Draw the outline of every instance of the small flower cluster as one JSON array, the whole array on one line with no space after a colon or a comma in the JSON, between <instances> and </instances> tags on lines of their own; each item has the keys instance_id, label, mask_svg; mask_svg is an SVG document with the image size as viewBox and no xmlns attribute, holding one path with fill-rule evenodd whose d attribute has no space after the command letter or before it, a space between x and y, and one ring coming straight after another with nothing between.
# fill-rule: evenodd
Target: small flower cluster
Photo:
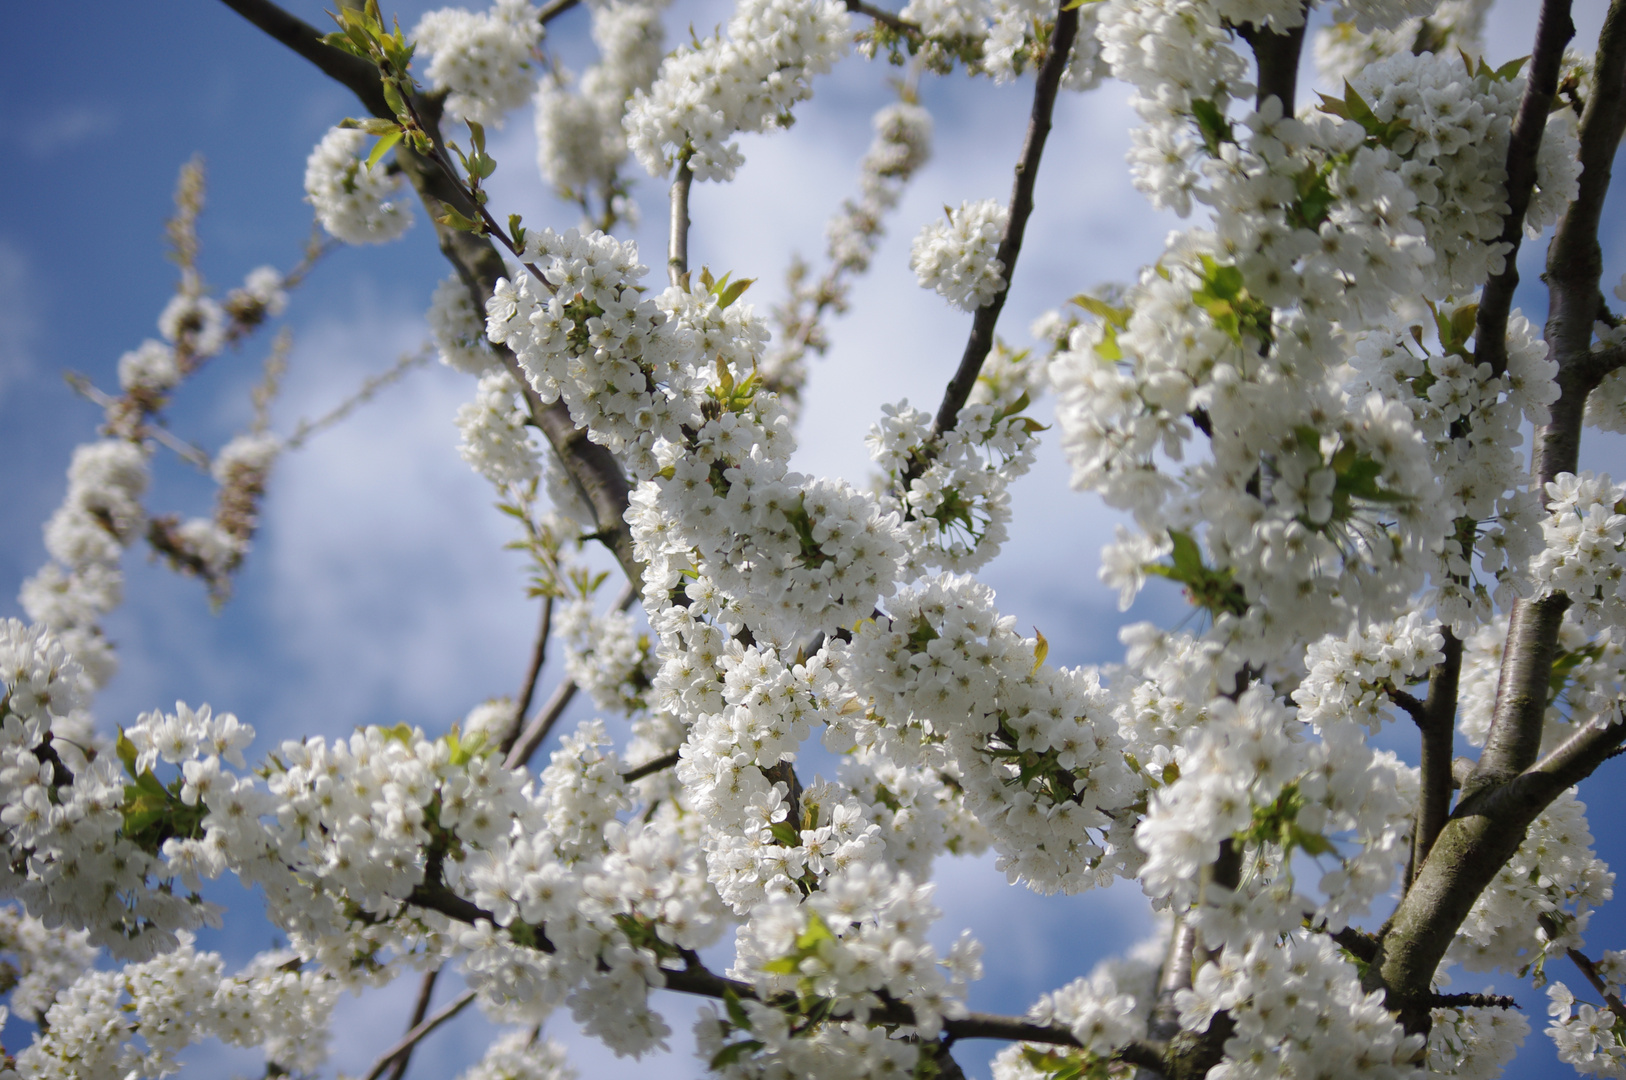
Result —
<instances>
[{"instance_id":1,"label":"small flower cluster","mask_svg":"<svg viewBox=\"0 0 1626 1080\"><path fill-rule=\"evenodd\" d=\"M1594 906L1612 897L1614 875L1592 850L1593 839L1585 817L1585 808L1572 789L1553 801L1531 825L1517 852L1478 897L1459 930L1446 957L1473 971L1504 970L1521 976L1547 957L1562 957L1567 949L1579 946Z\"/></svg>"},{"instance_id":2,"label":"small flower cluster","mask_svg":"<svg viewBox=\"0 0 1626 1080\"><path fill-rule=\"evenodd\" d=\"M434 10L424 15L410 34L420 53L427 56L429 61L424 73L431 90L445 94L445 110L449 116L485 125L501 126L507 113L525 103L531 91L531 55L543 32L538 10L524 0L497 0L490 12L478 13L456 8Z\"/></svg>"},{"instance_id":3,"label":"small flower cluster","mask_svg":"<svg viewBox=\"0 0 1626 1080\"><path fill-rule=\"evenodd\" d=\"M573 91L564 72L556 69L554 78L542 78L535 91L535 118L540 174L564 195L584 203L589 193L599 194L616 217L630 218L634 210L629 197L619 194L619 168L629 153L624 120L632 95L649 90L662 59L664 36L661 20L666 0L614 0L592 6L590 34L599 51L599 62L586 70Z\"/></svg>"},{"instance_id":4,"label":"small flower cluster","mask_svg":"<svg viewBox=\"0 0 1626 1080\"><path fill-rule=\"evenodd\" d=\"M459 1075L458 1080L576 1080L578 1073L568 1063L564 1047L551 1039L539 1039L529 1031L515 1030L502 1035L493 1042L479 1061Z\"/></svg>"},{"instance_id":5,"label":"small flower cluster","mask_svg":"<svg viewBox=\"0 0 1626 1080\"><path fill-rule=\"evenodd\" d=\"M1565 594L1573 604L1571 612L1583 631L1593 635L1606 627L1626 629L1626 486L1613 484L1607 475L1560 473L1547 487L1549 514L1541 524L1546 546L1531 564L1531 575L1541 595Z\"/></svg>"},{"instance_id":6,"label":"small flower cluster","mask_svg":"<svg viewBox=\"0 0 1626 1080\"><path fill-rule=\"evenodd\" d=\"M617 609L595 614L590 597L565 605L558 617L558 633L566 644L566 670L579 688L586 691L600 708L625 714L639 711L647 706L647 696L658 668L648 635L639 633L633 616Z\"/></svg>"},{"instance_id":7,"label":"small flower cluster","mask_svg":"<svg viewBox=\"0 0 1626 1080\"><path fill-rule=\"evenodd\" d=\"M288 970L289 954L265 954L236 976L227 976L219 954L195 951L189 934L174 949L150 960L115 971L89 971L61 993L46 1013L40 1036L17 1057L20 1075L39 1080L77 1080L84 1077L162 1078L178 1070L177 1052L208 1037L245 1047L262 1047L271 1073L303 1073L316 1068L326 1059L329 1021L340 988L317 971Z\"/></svg>"},{"instance_id":8,"label":"small flower cluster","mask_svg":"<svg viewBox=\"0 0 1626 1080\"><path fill-rule=\"evenodd\" d=\"M1501 1008L1481 1007L1432 1009L1431 1026L1425 1058L1428 1076L1455 1077L1459 1080L1497 1080L1518 1052L1530 1030L1530 1024L1520 1012Z\"/></svg>"},{"instance_id":9,"label":"small flower cluster","mask_svg":"<svg viewBox=\"0 0 1626 1080\"><path fill-rule=\"evenodd\" d=\"M1551 402L1557 398L1556 365L1526 319L1516 312L1510 317L1507 332L1508 365L1503 375L1492 377L1489 364L1475 363L1456 333L1447 333L1451 323L1478 310L1470 304L1440 323L1442 335L1453 338L1442 356L1416 356L1409 336L1382 330L1363 335L1351 364L1360 372L1351 392L1375 392L1407 402L1423 437L1428 441L1434 469L1441 479L1447 515L1458 527L1444 538L1432 576L1438 594L1434 601L1442 619L1461 636L1491 615L1492 593L1474 581L1474 563L1496 580L1494 602L1505 608L1516 596L1529 592L1526 566L1539 547L1535 501L1527 494L1528 473L1518 456L1520 413L1536 427L1547 424Z\"/></svg>"},{"instance_id":10,"label":"small flower cluster","mask_svg":"<svg viewBox=\"0 0 1626 1080\"><path fill-rule=\"evenodd\" d=\"M459 407L455 420L461 435L459 453L476 471L496 485L524 483L538 478L542 472L542 451L532 439L526 424L529 416L519 384L504 368L496 367L479 378L475 400Z\"/></svg>"},{"instance_id":11,"label":"small flower cluster","mask_svg":"<svg viewBox=\"0 0 1626 1080\"><path fill-rule=\"evenodd\" d=\"M1563 982L1553 982L1548 988L1550 1024L1546 1030L1555 1043L1559 1060L1572 1066L1583 1075L1617 1078L1626 1077L1626 1043L1622 1042L1619 1032L1623 1021L1607 1007L1578 1001ZM1620 994L1620 987L1611 980L1613 992Z\"/></svg>"},{"instance_id":12,"label":"small flower cluster","mask_svg":"<svg viewBox=\"0 0 1626 1080\"><path fill-rule=\"evenodd\" d=\"M1357 969L1329 938L1301 931L1287 936L1280 946L1272 937L1237 943L1198 969L1193 987L1176 995L1182 1029L1205 1032L1218 1011L1228 1010L1237 1033L1226 1042L1227 1076L1310 1075L1327 1072L1328 1063L1340 1063L1337 1074L1397 1078L1420 1076L1415 1062L1426 1044L1424 1035L1408 1035L1385 1005L1382 990L1363 991ZM1258 1061L1257 1071L1247 1066Z\"/></svg>"},{"instance_id":13,"label":"small flower cluster","mask_svg":"<svg viewBox=\"0 0 1626 1080\"><path fill-rule=\"evenodd\" d=\"M921 287L934 290L951 304L964 311L973 311L987 304L1007 287L1004 264L997 258L997 251L1009 224L1009 210L993 198L976 202L963 202L957 210L947 210L947 221L927 224L916 237L911 248L910 265Z\"/></svg>"},{"instance_id":14,"label":"small flower cluster","mask_svg":"<svg viewBox=\"0 0 1626 1080\"><path fill-rule=\"evenodd\" d=\"M322 226L334 237L351 244L385 243L399 238L412 223L411 204L400 199L401 180L380 161L369 168L360 157L369 137L362 131L337 127L330 129L308 156L304 181L307 201L311 203Z\"/></svg>"},{"instance_id":15,"label":"small flower cluster","mask_svg":"<svg viewBox=\"0 0 1626 1080\"><path fill-rule=\"evenodd\" d=\"M908 1074L944 1019L963 1015L965 984L981 975L981 946L964 934L943 958L926 939L926 931L941 914L931 902L932 888L881 866L859 864L833 875L805 899L782 897L767 903L738 934L736 972L752 981L760 998L731 1003L726 1017L707 1009L696 1025L700 1048L724 1077L880 1078ZM911 1011L913 1021L904 1031L921 1037L919 1042L890 1035L863 1022L881 1009L900 1005ZM799 1006L778 1007L765 1002L792 991L803 1004L818 1006L815 1016L803 1015ZM727 1042L737 1033L746 1039Z\"/></svg>"},{"instance_id":16,"label":"small flower cluster","mask_svg":"<svg viewBox=\"0 0 1626 1080\"><path fill-rule=\"evenodd\" d=\"M51 627L79 663L94 686L106 684L116 666L111 647L101 635L99 620L121 602L123 581L121 562L124 548L135 541L147 519L141 500L149 481L148 455L140 445L124 439L108 439L76 447L69 470L67 496L45 526L45 546L52 560L22 586L21 601L30 618Z\"/></svg>"},{"instance_id":17,"label":"small flower cluster","mask_svg":"<svg viewBox=\"0 0 1626 1080\"><path fill-rule=\"evenodd\" d=\"M9 956L10 976L16 980L9 992L7 1005L11 1013L30 1023L38 1024L59 994L95 965L99 951L90 945L86 932L61 926L47 926L43 920L8 906L0 908L0 952Z\"/></svg>"},{"instance_id":18,"label":"small flower cluster","mask_svg":"<svg viewBox=\"0 0 1626 1080\"><path fill-rule=\"evenodd\" d=\"M946 575L901 592L891 603L892 616L865 622L836 656L839 678L858 695L858 704L828 738L874 747L899 764L931 764L952 769L963 789L967 807L989 831L1007 876L1038 890L1076 892L1107 881L1134 859L1121 808L1133 802L1140 789L1126 766L1104 692L1094 671L1045 668L1038 642L1022 639L994 607L992 591L969 578Z\"/></svg>"},{"instance_id":19,"label":"small flower cluster","mask_svg":"<svg viewBox=\"0 0 1626 1080\"><path fill-rule=\"evenodd\" d=\"M1054 31L1055 7L1038 0L910 0L899 16L921 27L921 38L911 42L911 50L932 71L947 75L958 60L968 74L989 76L996 83L1007 83L1044 63ZM1096 32L1097 22L1095 10L1088 4L1079 9L1079 24L1062 77L1062 86L1079 92L1094 88L1106 73ZM866 56L876 53L875 41L861 39Z\"/></svg>"},{"instance_id":20,"label":"small flower cluster","mask_svg":"<svg viewBox=\"0 0 1626 1080\"><path fill-rule=\"evenodd\" d=\"M1148 856L1139 878L1147 894L1182 906L1198 899L1202 870L1219 857L1221 842L1232 840L1243 859L1260 862L1253 876L1233 894L1213 886L1197 916L1209 934L1272 934L1298 923L1301 910L1311 910L1337 930L1387 891L1408 854L1417 776L1391 754L1372 750L1347 716L1324 716L1315 743L1263 687L1253 687L1234 701L1214 699L1173 755L1173 779L1155 791L1135 837ZM1319 879L1320 901L1294 898L1290 857L1295 848L1336 858L1337 866ZM1343 856L1331 837L1352 833L1354 854Z\"/></svg>"},{"instance_id":21,"label":"small flower cluster","mask_svg":"<svg viewBox=\"0 0 1626 1080\"><path fill-rule=\"evenodd\" d=\"M957 572L975 571L997 555L1008 534L1010 483L1027 472L1035 457L1037 421L1019 414L1027 402L1023 399L1003 405L976 403L963 408L953 429L933 438L931 416L904 404L883 407L883 418L866 440L886 482L884 493L901 518L915 566L922 570L942 568Z\"/></svg>"},{"instance_id":22,"label":"small flower cluster","mask_svg":"<svg viewBox=\"0 0 1626 1080\"><path fill-rule=\"evenodd\" d=\"M731 180L744 159L733 139L737 133L763 131L788 125L792 105L811 97L811 77L827 72L846 49L850 21L845 8L831 0L740 0L723 35L682 48L662 62L658 77L648 91L635 91L625 119L629 147L653 177L667 174L676 160L685 159L698 180Z\"/></svg>"},{"instance_id":23,"label":"small flower cluster","mask_svg":"<svg viewBox=\"0 0 1626 1080\"><path fill-rule=\"evenodd\" d=\"M657 441L681 443L683 426L697 427L701 418L688 390L693 379L688 343L662 328L666 317L653 300L640 297L639 281L648 269L638 263L637 245L617 241L598 232L585 235L573 228L561 236L549 229L528 236L527 259L540 265L545 281L524 274L512 283L501 280L487 306L487 334L492 343L511 347L543 402L564 399L576 424L587 429L591 439L632 458L636 475L653 471Z\"/></svg>"},{"instance_id":24,"label":"small flower cluster","mask_svg":"<svg viewBox=\"0 0 1626 1080\"><path fill-rule=\"evenodd\" d=\"M1457 47L1471 55L1483 55L1481 36L1489 4L1484 0L1442 0L1429 11L1420 11L1393 23L1391 13L1379 13L1371 4L1342 5L1334 11L1334 20L1315 31L1313 48L1317 71L1328 85L1341 85L1344 80L1351 79L1372 63L1411 51L1423 33L1436 45L1435 52L1445 52ZM1357 27L1355 6L1366 10L1365 29Z\"/></svg>"},{"instance_id":25,"label":"small flower cluster","mask_svg":"<svg viewBox=\"0 0 1626 1080\"><path fill-rule=\"evenodd\" d=\"M426 319L441 362L449 367L469 375L482 376L500 365L492 345L486 336L484 319L471 300L467 286L456 276L444 280L436 287Z\"/></svg>"},{"instance_id":26,"label":"small flower cluster","mask_svg":"<svg viewBox=\"0 0 1626 1080\"><path fill-rule=\"evenodd\" d=\"M1414 611L1394 622L1349 631L1345 637L1331 635L1311 644L1306 655L1307 674L1291 696L1300 709L1299 720L1319 728L1339 721L1361 724L1374 735L1391 716L1392 694L1427 678L1432 668L1444 659L1444 638L1439 625Z\"/></svg>"}]
</instances>

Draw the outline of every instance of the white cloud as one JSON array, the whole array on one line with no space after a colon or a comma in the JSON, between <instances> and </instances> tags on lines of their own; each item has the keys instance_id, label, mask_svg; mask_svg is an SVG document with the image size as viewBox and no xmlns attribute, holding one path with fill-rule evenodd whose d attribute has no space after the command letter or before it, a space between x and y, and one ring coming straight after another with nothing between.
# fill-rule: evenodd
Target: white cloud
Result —
<instances>
[{"instance_id":1,"label":"white cloud","mask_svg":"<svg viewBox=\"0 0 1626 1080\"><path fill-rule=\"evenodd\" d=\"M111 134L116 127L116 113L108 107L80 104L61 106L42 116L33 116L20 126L18 140L24 151L34 159L47 159L61 151L74 148L98 137Z\"/></svg>"}]
</instances>

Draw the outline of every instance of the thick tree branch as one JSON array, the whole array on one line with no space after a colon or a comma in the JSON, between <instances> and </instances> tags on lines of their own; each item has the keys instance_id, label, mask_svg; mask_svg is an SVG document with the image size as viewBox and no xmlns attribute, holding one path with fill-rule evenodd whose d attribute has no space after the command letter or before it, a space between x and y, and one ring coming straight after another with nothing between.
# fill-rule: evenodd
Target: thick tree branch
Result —
<instances>
[{"instance_id":1,"label":"thick tree branch","mask_svg":"<svg viewBox=\"0 0 1626 1080\"><path fill-rule=\"evenodd\" d=\"M1467 992L1469 993L1437 994L1431 995L1429 1002L1430 1008L1458 1008L1469 1007L1492 1008L1521 1008L1512 996Z\"/></svg>"},{"instance_id":2,"label":"thick tree branch","mask_svg":"<svg viewBox=\"0 0 1626 1080\"><path fill-rule=\"evenodd\" d=\"M1033 190L1047 137L1051 128L1056 96L1078 27L1078 9L1069 10L1065 0L1060 6L1047 57L1038 71L1029 124L1015 174L1007 227L995 255L1003 266L1006 285L988 303L975 311L972 329L956 373L948 385L934 421L934 432L940 434L952 430L974 387L983 364L993 346L995 327L1009 292L1026 227L1033 208Z\"/></svg>"},{"instance_id":3,"label":"thick tree branch","mask_svg":"<svg viewBox=\"0 0 1626 1080\"><path fill-rule=\"evenodd\" d=\"M1483 289L1476 319L1476 361L1490 363L1493 373L1500 375L1506 368L1506 326L1518 281L1517 256L1522 241L1524 221L1535 182L1537 156L1557 86L1565 47L1575 33L1571 15L1571 0L1543 0L1523 95L1510 138L1506 161L1508 210L1499 242L1511 246L1505 257L1504 271L1490 277Z\"/></svg>"},{"instance_id":4,"label":"thick tree branch","mask_svg":"<svg viewBox=\"0 0 1626 1080\"><path fill-rule=\"evenodd\" d=\"M540 7L538 14L538 21L545 26L558 16L575 7L579 4L581 0L551 0Z\"/></svg>"},{"instance_id":5,"label":"thick tree branch","mask_svg":"<svg viewBox=\"0 0 1626 1080\"><path fill-rule=\"evenodd\" d=\"M465 1009L476 998L476 991L468 990L432 1016L418 1024L398 1042L377 1059L367 1073L363 1075L363 1080L378 1080L393 1061L404 1054L409 1054L418 1042Z\"/></svg>"},{"instance_id":6,"label":"thick tree branch","mask_svg":"<svg viewBox=\"0 0 1626 1080\"><path fill-rule=\"evenodd\" d=\"M1427 858L1436 838L1450 816L1452 793L1455 787L1452 776L1454 729L1463 652L1463 642L1446 629L1443 648L1444 658L1431 673L1427 698L1421 705L1420 713L1413 714L1421 733L1421 787L1413 840L1413 852L1407 875L1407 885L1416 870Z\"/></svg>"},{"instance_id":7,"label":"thick tree branch","mask_svg":"<svg viewBox=\"0 0 1626 1080\"><path fill-rule=\"evenodd\" d=\"M1265 102L1274 97L1280 101L1283 116L1290 118L1294 115L1297 79L1306 25L1302 20L1298 26L1285 32L1278 32L1266 27L1244 24L1237 28L1238 35L1249 44L1255 56L1257 71L1256 109L1263 109Z\"/></svg>"}]
</instances>

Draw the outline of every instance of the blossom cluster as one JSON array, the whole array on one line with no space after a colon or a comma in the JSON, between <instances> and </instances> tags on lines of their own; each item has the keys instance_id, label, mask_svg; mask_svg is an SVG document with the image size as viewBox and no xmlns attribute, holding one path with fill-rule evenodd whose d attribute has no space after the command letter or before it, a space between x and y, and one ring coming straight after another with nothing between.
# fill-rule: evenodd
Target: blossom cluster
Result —
<instances>
[{"instance_id":1,"label":"blossom cluster","mask_svg":"<svg viewBox=\"0 0 1626 1080\"><path fill-rule=\"evenodd\" d=\"M729 20L726 34L682 48L662 62L659 73L649 91L635 90L626 115L627 144L653 177L663 175L681 158L698 180L731 180L744 159L733 139L736 133L762 131L787 125L792 105L811 96L811 77L828 72L846 47L849 21L845 8L831 0L743 0Z\"/></svg>"},{"instance_id":2,"label":"blossom cluster","mask_svg":"<svg viewBox=\"0 0 1626 1080\"><path fill-rule=\"evenodd\" d=\"M399 238L412 223L411 206L401 198L402 178L392 174L382 161L369 166L359 155L366 147L368 136L360 130L332 127L307 158L304 186L307 197L324 229L338 239L351 244L385 243Z\"/></svg>"},{"instance_id":3,"label":"blossom cluster","mask_svg":"<svg viewBox=\"0 0 1626 1080\"><path fill-rule=\"evenodd\" d=\"M490 12L478 13L455 8L440 9L426 13L415 26L411 35L420 53L429 59L423 70L430 89L445 94L445 109L449 116L485 125L501 126L506 114L524 103L531 92L531 53L543 34L538 11L525 0L497 0Z\"/></svg>"},{"instance_id":4,"label":"blossom cluster","mask_svg":"<svg viewBox=\"0 0 1626 1080\"><path fill-rule=\"evenodd\" d=\"M918 234L912 245L910 264L921 287L934 290L956 308L970 312L984 306L1006 288L1005 266L997 257L997 251L1009 223L1009 210L995 199L963 202L958 209L947 211L947 221L929 224Z\"/></svg>"}]
</instances>

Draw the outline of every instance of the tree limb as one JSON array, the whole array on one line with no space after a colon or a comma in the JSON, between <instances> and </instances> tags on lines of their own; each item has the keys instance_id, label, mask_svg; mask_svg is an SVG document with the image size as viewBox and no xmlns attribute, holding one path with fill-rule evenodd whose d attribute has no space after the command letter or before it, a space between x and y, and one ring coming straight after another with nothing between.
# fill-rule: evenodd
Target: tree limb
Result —
<instances>
[{"instance_id":1,"label":"tree limb","mask_svg":"<svg viewBox=\"0 0 1626 1080\"><path fill-rule=\"evenodd\" d=\"M545 405L529 383L511 350L501 346L496 350L505 368L522 386L533 424L543 433L594 516L596 536L609 548L631 580L641 580L641 569L633 552L629 526L623 520L631 489L615 457L605 448L590 441L586 431L576 428L563 401ZM324 45L317 30L267 0L221 0L262 31L281 42L353 92L373 115L394 121L394 113L385 102L377 72L367 63ZM436 220L435 229L440 248L467 288L477 311L482 311L498 280L507 276L507 267L490 239L450 228ZM414 153L404 143L396 147L396 159L422 201L432 221L441 217L443 203L472 218L480 212L434 163ZM422 98L413 104L429 137L440 145L439 102Z\"/></svg>"},{"instance_id":2,"label":"tree limb","mask_svg":"<svg viewBox=\"0 0 1626 1080\"><path fill-rule=\"evenodd\" d=\"M1299 25L1285 32L1278 32L1267 27L1245 24L1237 27L1237 34L1248 43L1255 55L1257 71L1256 109L1262 109L1266 101L1273 97L1280 101L1283 117L1294 117L1297 78L1307 24L1302 20Z\"/></svg>"},{"instance_id":3,"label":"tree limb","mask_svg":"<svg viewBox=\"0 0 1626 1080\"><path fill-rule=\"evenodd\" d=\"M1463 655L1463 642L1447 629L1444 633L1443 658L1431 673L1427 698L1414 716L1420 731L1421 754L1420 761L1421 787L1413 839L1413 851L1407 875L1407 885L1416 870L1427 858L1436 838L1450 816L1452 793L1455 787L1452 775L1453 747L1458 693Z\"/></svg>"},{"instance_id":4,"label":"tree limb","mask_svg":"<svg viewBox=\"0 0 1626 1080\"><path fill-rule=\"evenodd\" d=\"M1607 982L1599 972L1595 963L1577 949L1569 948L1567 955L1597 992L1603 997L1610 1010L1619 1021L1626 1021L1626 1005L1619 996L1609 990Z\"/></svg>"},{"instance_id":5,"label":"tree limb","mask_svg":"<svg viewBox=\"0 0 1626 1080\"><path fill-rule=\"evenodd\" d=\"M1522 241L1524 221L1535 180L1537 156L1554 97L1565 47L1575 32L1571 14L1571 0L1543 0L1524 92L1512 131L1506 157L1508 209L1499 243L1510 245L1502 272L1491 276L1483 288L1476 318L1475 360L1490 364L1494 374L1500 375L1506 368L1506 327L1519 277L1516 258Z\"/></svg>"},{"instance_id":6,"label":"tree limb","mask_svg":"<svg viewBox=\"0 0 1626 1080\"><path fill-rule=\"evenodd\" d=\"M995 255L1004 268L1005 286L985 305L976 310L970 335L956 373L949 383L934 420L933 431L938 435L953 429L993 345L995 327L1007 297L1029 217L1033 209L1033 191L1046 139L1050 131L1057 92L1078 28L1079 12L1062 1L1045 61L1038 71L1028 129L1018 163L1010 202L1008 223Z\"/></svg>"},{"instance_id":7,"label":"tree limb","mask_svg":"<svg viewBox=\"0 0 1626 1080\"><path fill-rule=\"evenodd\" d=\"M676 765L680 758L679 752L675 750L667 754L663 755L631 769L621 774L621 779L626 783L632 783Z\"/></svg>"},{"instance_id":8,"label":"tree limb","mask_svg":"<svg viewBox=\"0 0 1626 1080\"><path fill-rule=\"evenodd\" d=\"M683 284L682 280L689 270L688 255L688 234L690 226L689 199L694 174L689 165L689 155L685 153L679 156L676 172L670 190L670 218L668 272L670 283L679 287Z\"/></svg>"}]
</instances>

